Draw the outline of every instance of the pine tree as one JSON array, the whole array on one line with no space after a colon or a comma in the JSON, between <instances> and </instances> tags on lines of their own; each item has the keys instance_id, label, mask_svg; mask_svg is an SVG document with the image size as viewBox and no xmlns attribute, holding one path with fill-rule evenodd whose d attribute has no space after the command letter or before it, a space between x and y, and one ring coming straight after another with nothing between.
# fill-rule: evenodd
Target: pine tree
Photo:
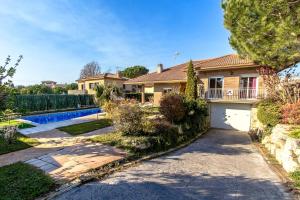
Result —
<instances>
[{"instance_id":1,"label":"pine tree","mask_svg":"<svg viewBox=\"0 0 300 200\"><path fill-rule=\"evenodd\" d=\"M226 28L231 32L230 41L231 46L243 57L247 57L261 65L268 66L281 70L300 62L300 0L223 0L224 16L224 23Z\"/></svg>"},{"instance_id":2,"label":"pine tree","mask_svg":"<svg viewBox=\"0 0 300 200\"><path fill-rule=\"evenodd\" d=\"M197 78L195 73L194 68L192 61L191 59L188 65L187 76L187 82L186 86L185 95L188 100L193 100L197 98Z\"/></svg>"}]
</instances>

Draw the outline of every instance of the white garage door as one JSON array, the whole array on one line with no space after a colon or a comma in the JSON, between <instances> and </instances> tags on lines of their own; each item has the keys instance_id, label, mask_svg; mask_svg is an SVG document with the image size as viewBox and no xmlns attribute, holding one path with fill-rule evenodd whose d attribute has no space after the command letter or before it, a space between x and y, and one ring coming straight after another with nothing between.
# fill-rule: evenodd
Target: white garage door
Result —
<instances>
[{"instance_id":1,"label":"white garage door","mask_svg":"<svg viewBox=\"0 0 300 200\"><path fill-rule=\"evenodd\" d=\"M224 104L218 103L220 104L211 104L210 108L211 108L210 112L211 116L211 127L216 128L229 129L233 129L243 131L249 131L250 127L250 119L251 109L250 105L244 104Z\"/></svg>"}]
</instances>

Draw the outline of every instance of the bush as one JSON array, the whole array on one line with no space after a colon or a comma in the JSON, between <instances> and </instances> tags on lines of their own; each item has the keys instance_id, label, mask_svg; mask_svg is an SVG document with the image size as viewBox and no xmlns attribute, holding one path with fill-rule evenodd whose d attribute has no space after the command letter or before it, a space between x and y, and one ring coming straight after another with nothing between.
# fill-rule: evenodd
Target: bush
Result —
<instances>
[{"instance_id":1,"label":"bush","mask_svg":"<svg viewBox=\"0 0 300 200\"><path fill-rule=\"evenodd\" d=\"M181 122L184 117L186 113L186 109L184 101L184 99L181 95L177 94L166 94L162 99L160 102L160 106L159 110L162 115L164 115L169 122L177 124Z\"/></svg>"},{"instance_id":2,"label":"bush","mask_svg":"<svg viewBox=\"0 0 300 200\"><path fill-rule=\"evenodd\" d=\"M185 127L184 128L189 130L188 133L193 134L194 134L206 128L207 124L208 110L208 106L206 101L201 99L195 100L189 100L185 99L186 114L184 119L184 123Z\"/></svg>"},{"instance_id":3,"label":"bush","mask_svg":"<svg viewBox=\"0 0 300 200\"><path fill-rule=\"evenodd\" d=\"M108 118L111 118L114 112L118 105L118 104L112 101L108 101L104 103L101 108L103 108L103 109L106 113Z\"/></svg>"},{"instance_id":4,"label":"bush","mask_svg":"<svg viewBox=\"0 0 300 200\"><path fill-rule=\"evenodd\" d=\"M114 123L116 129L126 135L139 135L143 133L144 114L140 107L138 105L122 104L124 105L119 105L113 114L112 119Z\"/></svg>"},{"instance_id":5,"label":"bush","mask_svg":"<svg viewBox=\"0 0 300 200\"><path fill-rule=\"evenodd\" d=\"M277 125L280 121L281 115L280 110L280 106L278 103L270 101L271 100L264 100L266 101L262 101L258 106L257 112L257 116L260 122L266 126L269 127L273 127Z\"/></svg>"},{"instance_id":6,"label":"bush","mask_svg":"<svg viewBox=\"0 0 300 200\"><path fill-rule=\"evenodd\" d=\"M283 105L281 109L282 117L282 122L284 123L298 125L300 124L300 101L297 102L292 104L287 104Z\"/></svg>"}]
</instances>

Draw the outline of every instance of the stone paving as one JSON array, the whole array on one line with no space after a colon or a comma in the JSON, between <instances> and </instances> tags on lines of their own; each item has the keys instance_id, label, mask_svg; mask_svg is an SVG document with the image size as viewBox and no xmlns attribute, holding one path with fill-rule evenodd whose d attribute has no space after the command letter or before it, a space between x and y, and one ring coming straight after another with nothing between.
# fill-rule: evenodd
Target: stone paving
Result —
<instances>
[{"instance_id":1,"label":"stone paving","mask_svg":"<svg viewBox=\"0 0 300 200\"><path fill-rule=\"evenodd\" d=\"M99 167L110 162L124 158L127 154L125 152L113 147L89 142L88 139L96 135L103 134L113 131L113 127L108 127L101 129L84 134L75 137L56 129L49 131L32 134L29 136L37 139L41 144L31 148L2 155L0 155L0 167L17 162L22 161L40 168L58 181L68 181L91 169Z\"/></svg>"},{"instance_id":2,"label":"stone paving","mask_svg":"<svg viewBox=\"0 0 300 200\"><path fill-rule=\"evenodd\" d=\"M280 180L274 172L269 167L257 150L251 143L249 136L245 133L235 131L221 130L210 130L206 135L187 147L179 150L166 156L144 162L142 164L114 174L102 181L88 183L73 189L56 198L59 200L85 200L108 199L114 200L135 199L151 200L166 199L174 199L178 200L189 199L213 199L217 200L222 199L231 199L274 200L291 199L290 195L282 185Z\"/></svg>"}]
</instances>

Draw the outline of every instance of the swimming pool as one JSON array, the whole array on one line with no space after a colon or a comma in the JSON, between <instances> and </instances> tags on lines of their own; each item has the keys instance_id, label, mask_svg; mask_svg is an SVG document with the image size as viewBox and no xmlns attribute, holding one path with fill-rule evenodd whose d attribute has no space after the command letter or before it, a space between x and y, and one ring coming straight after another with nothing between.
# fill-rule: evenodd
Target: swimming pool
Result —
<instances>
[{"instance_id":1,"label":"swimming pool","mask_svg":"<svg viewBox=\"0 0 300 200\"><path fill-rule=\"evenodd\" d=\"M27 120L36 123L41 124L45 124L62 121L68 120L76 118L103 112L98 108L94 108L92 109L88 109L71 111L61 112L45 114L28 116L21 117L21 119Z\"/></svg>"}]
</instances>

